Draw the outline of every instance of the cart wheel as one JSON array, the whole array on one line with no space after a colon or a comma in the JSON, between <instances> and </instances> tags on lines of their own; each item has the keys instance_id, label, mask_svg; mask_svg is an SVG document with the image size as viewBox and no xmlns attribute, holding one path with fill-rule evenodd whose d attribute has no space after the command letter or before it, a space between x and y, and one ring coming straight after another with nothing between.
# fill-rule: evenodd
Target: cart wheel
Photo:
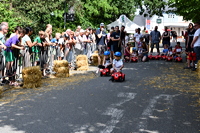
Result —
<instances>
[{"instance_id":1,"label":"cart wheel","mask_svg":"<svg viewBox=\"0 0 200 133\"><path fill-rule=\"evenodd\" d=\"M111 77L111 81L114 82L114 77Z\"/></svg>"},{"instance_id":2,"label":"cart wheel","mask_svg":"<svg viewBox=\"0 0 200 133\"><path fill-rule=\"evenodd\" d=\"M107 72L106 75L109 76L109 72Z\"/></svg>"},{"instance_id":3,"label":"cart wheel","mask_svg":"<svg viewBox=\"0 0 200 133\"><path fill-rule=\"evenodd\" d=\"M119 76L119 81L123 81L121 76L120 78Z\"/></svg>"},{"instance_id":4,"label":"cart wheel","mask_svg":"<svg viewBox=\"0 0 200 133\"><path fill-rule=\"evenodd\" d=\"M125 80L125 74L123 80L124 82Z\"/></svg>"},{"instance_id":5,"label":"cart wheel","mask_svg":"<svg viewBox=\"0 0 200 133\"><path fill-rule=\"evenodd\" d=\"M101 71L100 75L102 78L103 75Z\"/></svg>"}]
</instances>

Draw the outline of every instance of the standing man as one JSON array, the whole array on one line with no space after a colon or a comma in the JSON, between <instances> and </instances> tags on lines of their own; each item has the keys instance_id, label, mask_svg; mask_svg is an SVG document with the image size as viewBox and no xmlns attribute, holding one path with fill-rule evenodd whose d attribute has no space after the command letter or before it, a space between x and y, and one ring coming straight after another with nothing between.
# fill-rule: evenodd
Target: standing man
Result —
<instances>
[{"instance_id":1,"label":"standing man","mask_svg":"<svg viewBox=\"0 0 200 133\"><path fill-rule=\"evenodd\" d=\"M193 40L191 44L191 48L194 48L194 52L196 53L196 57L195 66L200 59L200 22L196 22L195 21L194 26L196 30L194 34ZM195 71L196 69L197 68L193 67L192 71Z\"/></svg>"},{"instance_id":2,"label":"standing man","mask_svg":"<svg viewBox=\"0 0 200 133\"><path fill-rule=\"evenodd\" d=\"M161 39L161 35L159 31L158 30L158 26L155 26L154 32L153 30L150 34L151 48L151 55L153 52L154 45L156 45L158 55L159 53L160 55L159 44Z\"/></svg>"},{"instance_id":3,"label":"standing man","mask_svg":"<svg viewBox=\"0 0 200 133\"><path fill-rule=\"evenodd\" d=\"M5 35L8 31L8 26L4 25L5 24L0 24L0 73L3 78L4 74L5 64L4 62L5 58L4 60L4 51L6 48L5 44L4 46L6 40L5 37ZM5 79L4 77L2 83L5 83Z\"/></svg>"},{"instance_id":4,"label":"standing man","mask_svg":"<svg viewBox=\"0 0 200 133\"><path fill-rule=\"evenodd\" d=\"M115 26L115 31L111 34L111 38L113 47L114 54L116 52L121 52L121 49L119 45L120 37L120 35L119 26Z\"/></svg>"},{"instance_id":5,"label":"standing man","mask_svg":"<svg viewBox=\"0 0 200 133\"><path fill-rule=\"evenodd\" d=\"M101 22L100 27L101 28L96 31L97 39L97 47L99 56L98 57L98 65L101 65L101 60L100 56L103 55L103 54L106 50L106 40L107 36L106 38L107 35L105 31L104 30L104 23L102 23Z\"/></svg>"},{"instance_id":6,"label":"standing man","mask_svg":"<svg viewBox=\"0 0 200 133\"><path fill-rule=\"evenodd\" d=\"M122 55L122 59L124 59L124 47L126 46L125 42L125 38L126 34L125 27L124 25L121 26L120 35L120 45L119 43Z\"/></svg>"}]
</instances>

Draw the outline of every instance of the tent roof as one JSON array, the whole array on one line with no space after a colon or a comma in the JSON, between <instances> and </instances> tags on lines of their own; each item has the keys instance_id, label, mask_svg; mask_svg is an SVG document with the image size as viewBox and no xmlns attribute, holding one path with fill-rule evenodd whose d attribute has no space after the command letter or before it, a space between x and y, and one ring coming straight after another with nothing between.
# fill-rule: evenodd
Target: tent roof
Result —
<instances>
[{"instance_id":1,"label":"tent roof","mask_svg":"<svg viewBox=\"0 0 200 133\"><path fill-rule=\"evenodd\" d=\"M133 33L135 30L135 29L140 27L140 26L136 24L125 16L126 15L121 15L117 20L107 25L107 29L111 29L111 27L119 26L120 28L123 24L125 26L125 30L129 33Z\"/></svg>"}]
</instances>

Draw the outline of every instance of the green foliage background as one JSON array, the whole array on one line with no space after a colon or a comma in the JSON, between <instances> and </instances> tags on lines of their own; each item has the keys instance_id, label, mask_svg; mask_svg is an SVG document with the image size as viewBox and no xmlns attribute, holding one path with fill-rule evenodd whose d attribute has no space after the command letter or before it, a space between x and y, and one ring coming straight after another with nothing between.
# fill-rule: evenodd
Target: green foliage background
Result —
<instances>
[{"instance_id":1,"label":"green foliage background","mask_svg":"<svg viewBox=\"0 0 200 133\"><path fill-rule=\"evenodd\" d=\"M73 30L79 25L80 25L84 28L90 27L95 28L99 28L99 23L103 22L107 24L116 20L121 14L125 14L129 18L132 20L134 18L136 9L140 9L140 14L143 14L145 16L150 16L155 15L162 16L162 14L166 8L171 7L171 10L168 10L168 12L173 12L179 15L183 15L186 20L192 20L196 21L199 20L198 14L200 13L199 7L200 1L198 0L189 0L191 1L183 0L123 0L0 0L0 22L5 21L9 23L10 28L10 32L18 25L25 27L26 26L31 26L34 30L36 35L39 30L44 30L47 23L53 24L53 32L60 32L64 31L64 21L63 14L65 11L65 3L66 5L66 13L73 6L75 13L75 21L72 22L68 21L66 23L66 29L69 28Z\"/></svg>"}]
</instances>

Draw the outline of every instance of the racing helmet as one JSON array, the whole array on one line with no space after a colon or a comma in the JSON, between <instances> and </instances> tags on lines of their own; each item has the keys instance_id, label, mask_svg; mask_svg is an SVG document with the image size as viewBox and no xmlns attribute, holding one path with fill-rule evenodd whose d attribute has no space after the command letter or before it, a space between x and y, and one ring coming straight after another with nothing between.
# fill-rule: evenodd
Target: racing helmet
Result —
<instances>
[{"instance_id":1,"label":"racing helmet","mask_svg":"<svg viewBox=\"0 0 200 133\"><path fill-rule=\"evenodd\" d=\"M106 56L110 55L110 52L109 51L105 51L104 54L104 55L108 55Z\"/></svg>"},{"instance_id":2,"label":"racing helmet","mask_svg":"<svg viewBox=\"0 0 200 133\"><path fill-rule=\"evenodd\" d=\"M115 52L114 55L120 57L121 56L121 52Z\"/></svg>"}]
</instances>

